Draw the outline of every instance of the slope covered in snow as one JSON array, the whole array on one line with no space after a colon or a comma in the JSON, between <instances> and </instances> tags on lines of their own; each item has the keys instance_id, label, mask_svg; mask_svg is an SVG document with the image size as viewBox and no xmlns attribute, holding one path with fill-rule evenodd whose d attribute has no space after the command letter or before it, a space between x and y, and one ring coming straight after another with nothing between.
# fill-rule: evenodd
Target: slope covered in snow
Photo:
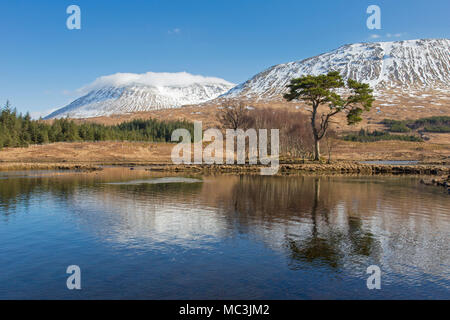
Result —
<instances>
[{"instance_id":1,"label":"slope covered in snow","mask_svg":"<svg viewBox=\"0 0 450 320\"><path fill-rule=\"evenodd\" d=\"M413 90L423 88L450 91L450 39L424 39L392 42L362 43L345 45L333 51L300 61L287 63L274 66L258 74L249 80L235 87L221 97L224 98L268 99L281 97L291 79L309 74L313 75L324 74L331 70L339 71L345 79L351 78L361 82L369 83L376 91L382 91L391 88L399 88Z\"/></svg>"},{"instance_id":2,"label":"slope covered in snow","mask_svg":"<svg viewBox=\"0 0 450 320\"><path fill-rule=\"evenodd\" d=\"M91 84L81 89L85 94L68 105L48 115L45 119L66 117L75 118L83 118L152 110L180 107L184 105L197 104L213 99L226 92L235 85L222 79L188 74L184 72L178 73L154 73L150 72L143 74L120 73L99 78Z\"/></svg>"}]
</instances>

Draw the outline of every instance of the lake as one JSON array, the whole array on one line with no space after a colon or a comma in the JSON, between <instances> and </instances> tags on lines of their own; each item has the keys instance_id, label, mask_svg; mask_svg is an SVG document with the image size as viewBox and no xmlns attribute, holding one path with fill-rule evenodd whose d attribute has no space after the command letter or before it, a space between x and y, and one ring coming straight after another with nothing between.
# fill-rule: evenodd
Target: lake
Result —
<instances>
[{"instance_id":1,"label":"lake","mask_svg":"<svg viewBox=\"0 0 450 320\"><path fill-rule=\"evenodd\" d=\"M109 168L99 172L84 173L66 172L28 172L2 173L0 180L0 299L450 299L450 198L442 189L419 184L420 177L396 176L302 176L174 175L121 168ZM66 268L75 264L81 268L81 290L68 290ZM376 264L381 270L381 289L368 290L366 268Z\"/></svg>"}]
</instances>

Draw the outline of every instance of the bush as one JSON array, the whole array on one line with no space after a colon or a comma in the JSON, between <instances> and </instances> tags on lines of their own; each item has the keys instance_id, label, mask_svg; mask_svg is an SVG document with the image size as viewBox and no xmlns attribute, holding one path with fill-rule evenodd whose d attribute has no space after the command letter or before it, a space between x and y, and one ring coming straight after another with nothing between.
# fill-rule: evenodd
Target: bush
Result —
<instances>
[{"instance_id":1,"label":"bush","mask_svg":"<svg viewBox=\"0 0 450 320\"><path fill-rule=\"evenodd\" d=\"M281 154L288 155L294 157L308 158L312 157L314 142L310 121L308 117L302 113L285 110L278 110L270 108L266 108L264 109L257 109L248 113L249 123L256 129L279 129L280 147Z\"/></svg>"},{"instance_id":2,"label":"bush","mask_svg":"<svg viewBox=\"0 0 450 320\"><path fill-rule=\"evenodd\" d=\"M411 131L411 129L407 127L405 123L395 123L390 127L390 131L393 132L407 132Z\"/></svg>"},{"instance_id":3,"label":"bush","mask_svg":"<svg viewBox=\"0 0 450 320\"><path fill-rule=\"evenodd\" d=\"M437 126L429 125L424 127L424 131L428 132L443 133L450 133L450 126L443 126L435 125Z\"/></svg>"}]
</instances>

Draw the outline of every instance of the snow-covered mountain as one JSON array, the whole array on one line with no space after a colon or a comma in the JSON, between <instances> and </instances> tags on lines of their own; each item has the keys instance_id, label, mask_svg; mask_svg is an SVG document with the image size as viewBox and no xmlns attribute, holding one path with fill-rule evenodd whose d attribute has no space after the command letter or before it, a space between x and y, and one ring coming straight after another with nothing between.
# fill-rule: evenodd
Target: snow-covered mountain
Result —
<instances>
[{"instance_id":1,"label":"snow-covered mountain","mask_svg":"<svg viewBox=\"0 0 450 320\"><path fill-rule=\"evenodd\" d=\"M300 61L286 63L274 66L256 75L249 80L237 86L222 79L188 74L184 72L178 73L148 73L142 74L120 73L102 77L80 90L82 96L63 108L57 110L46 117L47 119L64 117L83 118L171 108L202 103L218 98L213 103L223 99L238 99L263 100L281 99L291 79L309 74L316 75L326 73L331 70L339 71L345 79L351 78L361 82L369 83L374 89L381 102L385 102L384 106L394 106L404 103L401 97L418 98L412 102L416 108L423 107L422 99L429 99L430 93L424 94L424 90L437 90L436 101L426 102L438 105L447 105L450 98L450 39L424 39L390 42L361 43L345 45L333 51ZM392 92L398 95L397 99Z\"/></svg>"},{"instance_id":2,"label":"snow-covered mountain","mask_svg":"<svg viewBox=\"0 0 450 320\"><path fill-rule=\"evenodd\" d=\"M217 97L231 89L235 85L222 79L189 74L185 72L175 73L156 73L151 72L143 74L120 73L99 78L91 84L81 89L85 94L68 105L51 113L45 119L66 117L75 118L84 118L142 111L147 111L177 107L205 102Z\"/></svg>"},{"instance_id":3,"label":"snow-covered mountain","mask_svg":"<svg viewBox=\"0 0 450 320\"><path fill-rule=\"evenodd\" d=\"M324 74L331 70L339 71L345 79L351 78L361 82L369 83L376 91L380 91L391 88L416 90L421 88L442 90L450 92L450 39L426 39L390 42L361 43L345 45L333 51L300 61L287 63L274 66L258 74L249 80L235 87L220 98L266 99L279 98L287 91L286 87L291 79L309 74L313 75Z\"/></svg>"}]
</instances>

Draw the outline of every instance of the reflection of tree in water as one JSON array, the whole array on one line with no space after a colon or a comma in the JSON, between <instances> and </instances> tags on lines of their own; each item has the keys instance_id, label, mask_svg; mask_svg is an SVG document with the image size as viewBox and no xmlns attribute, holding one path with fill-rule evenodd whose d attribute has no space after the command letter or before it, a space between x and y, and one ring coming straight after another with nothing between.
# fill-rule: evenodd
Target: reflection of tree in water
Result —
<instances>
[{"instance_id":1,"label":"reflection of tree in water","mask_svg":"<svg viewBox=\"0 0 450 320\"><path fill-rule=\"evenodd\" d=\"M286 239L288 247L290 251L291 267L295 269L298 267L295 262L298 261L302 261L313 262L317 260L323 261L330 266L337 269L340 260L338 247L341 235L333 232L328 232L326 238L320 236L318 229L318 214L323 214L327 223L329 221L328 217L329 211L321 209L319 204L320 194L320 179L316 178L314 181L314 196L311 211L312 229L311 236L302 241L295 241L287 237Z\"/></svg>"},{"instance_id":2,"label":"reflection of tree in water","mask_svg":"<svg viewBox=\"0 0 450 320\"><path fill-rule=\"evenodd\" d=\"M47 193L51 196L58 197L65 200L69 198L80 185L80 180L62 180L46 177L27 177L25 178L12 178L0 180L0 198L2 207L6 210L2 210L3 214L7 215L15 211L10 211L10 209L14 209L19 202L26 208L28 207L33 196L37 194Z\"/></svg>"},{"instance_id":3,"label":"reflection of tree in water","mask_svg":"<svg viewBox=\"0 0 450 320\"><path fill-rule=\"evenodd\" d=\"M233 198L234 218L238 218L241 228L249 228L256 223L267 225L280 224L285 225L284 236L284 246L288 249L289 264L292 269L300 269L304 263L321 263L333 268L339 268L346 256L363 256L367 257L377 252L378 243L374 239L372 234L364 228L362 218L353 214L347 206L349 212L345 214L344 224L336 222L336 209L342 202L340 190L335 191L342 186L327 178L313 178L309 177L283 178L274 177L267 179L260 177L242 177L233 190ZM307 225L307 229L287 227L293 220L301 221L301 225Z\"/></svg>"},{"instance_id":4,"label":"reflection of tree in water","mask_svg":"<svg viewBox=\"0 0 450 320\"><path fill-rule=\"evenodd\" d=\"M73 199L74 194L79 191L94 190L96 191L101 188L108 192L115 192L127 194L133 194L136 198L144 198L149 194L160 195L163 197L169 197L172 195L186 195L185 199L189 199L189 196L200 191L202 183L172 183L150 184L110 185L103 184L109 179L94 177L88 177L81 175L66 176L47 176L25 177L14 177L0 180L0 202L3 216L7 216L15 212L14 209L18 203L25 208L29 207L33 197L38 197L43 200L42 195L48 198L53 198L57 200L67 202Z\"/></svg>"},{"instance_id":5,"label":"reflection of tree in water","mask_svg":"<svg viewBox=\"0 0 450 320\"><path fill-rule=\"evenodd\" d=\"M132 194L136 200L148 198L149 195L155 196L159 196L165 198L169 198L173 196L178 198L182 197L184 199L187 201L193 194L199 193L202 187L202 183L155 183L154 184L148 183L127 184L111 185L106 186L108 192L116 192L128 195ZM186 196L185 198L182 196Z\"/></svg>"},{"instance_id":6,"label":"reflection of tree in water","mask_svg":"<svg viewBox=\"0 0 450 320\"><path fill-rule=\"evenodd\" d=\"M349 234L349 238L353 245L354 252L359 255L370 256L373 252L374 248L376 244L374 239L374 235L369 231L364 231L362 224L362 220L359 218L349 216L348 218Z\"/></svg>"}]
</instances>

